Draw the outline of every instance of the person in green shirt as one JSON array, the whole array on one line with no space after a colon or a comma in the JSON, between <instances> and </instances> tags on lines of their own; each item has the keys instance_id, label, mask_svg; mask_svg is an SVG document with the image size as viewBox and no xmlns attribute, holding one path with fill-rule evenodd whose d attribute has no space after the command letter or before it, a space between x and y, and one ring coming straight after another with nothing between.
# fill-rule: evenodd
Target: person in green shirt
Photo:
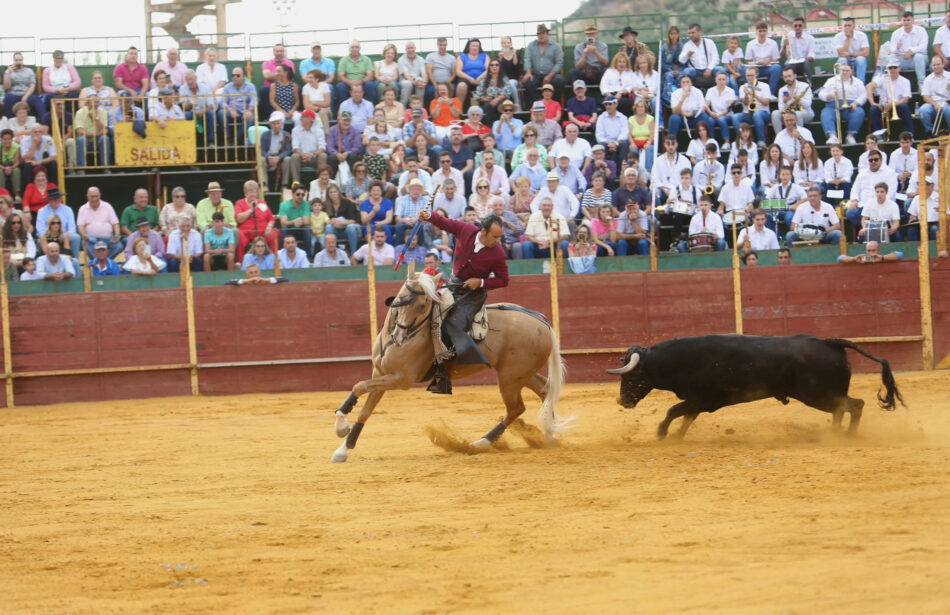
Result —
<instances>
[{"instance_id":1,"label":"person in green shirt","mask_svg":"<svg viewBox=\"0 0 950 615\"><path fill-rule=\"evenodd\" d=\"M338 63L337 68L338 81L335 85L336 102L337 106L341 102L350 98L350 87L356 83L361 83L364 87L364 97L375 105L377 89L377 82L373 80L374 66L370 58L361 54L361 44L355 40L349 44L349 55L342 57Z\"/></svg>"},{"instance_id":2,"label":"person in green shirt","mask_svg":"<svg viewBox=\"0 0 950 615\"><path fill-rule=\"evenodd\" d=\"M233 203L229 200L222 198L223 190L217 181L210 182L206 191L207 197L199 201L196 206L196 212L197 228L202 233L212 226L212 217L215 212L220 212L224 215L225 226L233 231L237 228L237 222L235 216Z\"/></svg>"},{"instance_id":3,"label":"person in green shirt","mask_svg":"<svg viewBox=\"0 0 950 615\"><path fill-rule=\"evenodd\" d=\"M132 204L126 207L123 211L120 220L121 233L125 236L130 236L136 233L138 218L145 217L148 221L152 229L157 229L159 225L159 213L157 207L149 204L149 192L145 189L140 188L135 191Z\"/></svg>"},{"instance_id":4,"label":"person in green shirt","mask_svg":"<svg viewBox=\"0 0 950 615\"><path fill-rule=\"evenodd\" d=\"M204 271L211 271L222 270L231 271L235 269L235 253L236 243L234 233L225 226L225 217L222 212L217 211L212 214L212 226L204 231L203 235L204 247Z\"/></svg>"},{"instance_id":5,"label":"person in green shirt","mask_svg":"<svg viewBox=\"0 0 950 615\"><path fill-rule=\"evenodd\" d=\"M308 189L303 183L294 182L291 188L292 198L281 203L278 212L278 216L281 226L281 243L288 234L294 236L298 243L307 253L310 258L312 249L311 213L309 201L307 201Z\"/></svg>"}]
</instances>

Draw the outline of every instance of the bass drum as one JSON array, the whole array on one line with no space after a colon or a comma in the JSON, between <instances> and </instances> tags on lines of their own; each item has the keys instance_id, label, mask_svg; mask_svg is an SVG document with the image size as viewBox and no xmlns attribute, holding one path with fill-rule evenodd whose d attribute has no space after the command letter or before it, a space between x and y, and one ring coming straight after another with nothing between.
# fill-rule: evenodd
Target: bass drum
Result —
<instances>
[{"instance_id":1,"label":"bass drum","mask_svg":"<svg viewBox=\"0 0 950 615\"><path fill-rule=\"evenodd\" d=\"M807 224L803 224L797 231L798 236L801 241L818 243L825 237L825 229L817 225Z\"/></svg>"},{"instance_id":2,"label":"bass drum","mask_svg":"<svg viewBox=\"0 0 950 615\"><path fill-rule=\"evenodd\" d=\"M745 212L740 210L732 210L725 213L722 217L724 225L728 226L739 225L745 225L746 216Z\"/></svg>"},{"instance_id":3,"label":"bass drum","mask_svg":"<svg viewBox=\"0 0 950 615\"><path fill-rule=\"evenodd\" d=\"M889 224L887 221L868 221L866 228L865 240L869 242L874 241L881 243L890 243L890 236L888 232Z\"/></svg>"}]
</instances>

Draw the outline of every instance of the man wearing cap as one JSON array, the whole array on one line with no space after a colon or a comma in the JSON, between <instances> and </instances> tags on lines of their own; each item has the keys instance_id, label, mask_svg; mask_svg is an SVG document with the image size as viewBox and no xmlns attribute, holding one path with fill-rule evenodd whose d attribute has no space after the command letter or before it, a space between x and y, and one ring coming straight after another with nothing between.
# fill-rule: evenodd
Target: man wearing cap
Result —
<instances>
[{"instance_id":1,"label":"man wearing cap","mask_svg":"<svg viewBox=\"0 0 950 615\"><path fill-rule=\"evenodd\" d=\"M348 163L351 167L357 161L362 149L361 133L352 126L352 114L348 111L342 111L337 124L331 127L326 144L328 157L327 164L331 167L332 173L335 176L341 163Z\"/></svg>"},{"instance_id":2,"label":"man wearing cap","mask_svg":"<svg viewBox=\"0 0 950 615\"><path fill-rule=\"evenodd\" d=\"M439 37L437 40L437 51L427 55L425 60L428 83L425 89L425 97L428 101L435 97L436 87L440 84L446 84L452 92L452 83L455 72L457 60L454 55L447 53L447 41L445 37Z\"/></svg>"},{"instance_id":3,"label":"man wearing cap","mask_svg":"<svg viewBox=\"0 0 950 615\"><path fill-rule=\"evenodd\" d=\"M425 196L425 190L423 182L418 178L412 178L406 185L407 193L396 199L394 207L395 228L392 242L397 246L403 243L406 230L414 225L417 220L419 212L426 208L429 199ZM427 223L420 228L421 236L418 241L422 245L427 246L431 244L431 230Z\"/></svg>"},{"instance_id":4,"label":"man wearing cap","mask_svg":"<svg viewBox=\"0 0 950 615\"><path fill-rule=\"evenodd\" d=\"M347 99L340 103L339 110L341 114L345 111L351 112L353 127L362 133L369 122L373 119L375 110L373 103L368 100L364 99L364 84L354 82L350 87L350 98Z\"/></svg>"},{"instance_id":5,"label":"man wearing cap","mask_svg":"<svg viewBox=\"0 0 950 615\"><path fill-rule=\"evenodd\" d=\"M584 172L591 163L592 159L591 146L586 139L579 138L579 127L573 124L569 124L564 131L565 135L563 139L558 139L549 151L548 156L549 167L553 169L558 158L563 154L567 154L572 164Z\"/></svg>"},{"instance_id":6,"label":"man wearing cap","mask_svg":"<svg viewBox=\"0 0 950 615\"><path fill-rule=\"evenodd\" d=\"M54 50L53 55L53 65L44 69L42 76L42 85L46 100L46 105L49 109L53 99L57 97L74 98L78 97L81 86L81 81L77 71L73 66L65 63L63 50Z\"/></svg>"},{"instance_id":7,"label":"man wearing cap","mask_svg":"<svg viewBox=\"0 0 950 615\"><path fill-rule=\"evenodd\" d=\"M316 115L314 111L309 109L302 112L300 116L300 124L293 129L292 136L292 153L289 164L289 173L284 176L284 188L291 183L299 182L301 169L305 165L310 167L317 168L327 163L327 143L321 123L315 121Z\"/></svg>"},{"instance_id":8,"label":"man wearing cap","mask_svg":"<svg viewBox=\"0 0 950 615\"><path fill-rule=\"evenodd\" d=\"M421 98L425 97L425 92L427 80L426 61L416 53L416 44L412 41L408 41L405 46L405 53L398 59L397 64L399 72L400 101L404 107L408 107L410 96L414 93Z\"/></svg>"},{"instance_id":9,"label":"man wearing cap","mask_svg":"<svg viewBox=\"0 0 950 615\"><path fill-rule=\"evenodd\" d=\"M246 81L243 69L235 66L231 71L232 80L222 88L221 107L218 112L226 144L235 145L243 142L246 126L253 124L256 115L257 101L257 91L253 84Z\"/></svg>"},{"instance_id":10,"label":"man wearing cap","mask_svg":"<svg viewBox=\"0 0 950 615\"><path fill-rule=\"evenodd\" d=\"M537 212L543 199L550 199L553 204L554 210L572 223L580 212L580 202L576 195L568 188L560 183L560 177L556 170L551 170L546 177L547 185L539 190L535 195L530 206L532 212Z\"/></svg>"},{"instance_id":11,"label":"man wearing cap","mask_svg":"<svg viewBox=\"0 0 950 615\"><path fill-rule=\"evenodd\" d=\"M328 84L333 89L333 83L336 72L336 66L333 60L327 57L322 56L322 46L320 42L314 42L311 46L311 57L303 60L300 62L298 74L304 76L308 74L311 70L317 69L322 71L325 76L324 82Z\"/></svg>"},{"instance_id":12,"label":"man wearing cap","mask_svg":"<svg viewBox=\"0 0 950 615\"><path fill-rule=\"evenodd\" d=\"M492 131L498 143L498 148L507 154L512 153L522 142L522 133L524 125L523 121L514 116L514 102L507 100L500 105L500 109L502 113L500 119L495 121L492 127Z\"/></svg>"},{"instance_id":13,"label":"man wearing cap","mask_svg":"<svg viewBox=\"0 0 950 615\"><path fill-rule=\"evenodd\" d=\"M278 213L281 227L280 234L282 242L286 245L285 239L289 236L295 237L298 244L304 247L304 251L309 255L312 244L311 215L311 207L307 199L308 193L307 186L299 182L293 182L291 198L280 203Z\"/></svg>"},{"instance_id":14,"label":"man wearing cap","mask_svg":"<svg viewBox=\"0 0 950 615\"><path fill-rule=\"evenodd\" d=\"M80 240L73 211L70 207L63 203L63 196L57 188L50 188L47 193L48 204L44 206L37 212L35 222L36 233L39 238L45 235L48 229L50 216L56 215L62 223L61 231L68 236L70 245L74 247L74 253L78 255Z\"/></svg>"},{"instance_id":15,"label":"man wearing cap","mask_svg":"<svg viewBox=\"0 0 950 615\"><path fill-rule=\"evenodd\" d=\"M204 259L204 244L201 234L196 230L192 228L191 218L183 217L179 223L179 228L169 234L165 257L168 267L167 272L172 273L180 271L181 262L188 257L191 271L203 271ZM187 237L187 257L184 251L183 239Z\"/></svg>"},{"instance_id":16,"label":"man wearing cap","mask_svg":"<svg viewBox=\"0 0 950 615\"><path fill-rule=\"evenodd\" d=\"M569 156L565 151L557 156L556 165L552 168L551 172L557 174L560 186L566 188L579 200L583 197L584 192L588 186L584 173L571 163Z\"/></svg>"},{"instance_id":17,"label":"man wearing cap","mask_svg":"<svg viewBox=\"0 0 950 615\"><path fill-rule=\"evenodd\" d=\"M439 141L435 125L431 121L424 118L423 110L420 108L412 108L410 113L411 121L406 123L402 130L402 138L405 143L411 143L417 133L425 134L430 147L438 146ZM461 127L458 131L461 132Z\"/></svg>"},{"instance_id":18,"label":"man wearing cap","mask_svg":"<svg viewBox=\"0 0 950 615\"><path fill-rule=\"evenodd\" d=\"M638 33L630 27L626 26L618 37L624 41L624 44L619 51L628 57L629 62L629 66L635 69L637 65L636 62L638 56L642 54L651 54L650 49L644 44L637 41Z\"/></svg>"},{"instance_id":19,"label":"man wearing cap","mask_svg":"<svg viewBox=\"0 0 950 615\"><path fill-rule=\"evenodd\" d=\"M353 85L359 84L363 86L365 95L371 103L375 103L375 98L377 91L377 82L373 80L374 72L374 66L372 60L361 53L361 45L359 41L354 40L349 43L349 54L341 58L338 63L338 75L339 79L335 86L336 101L344 101L351 96L351 89Z\"/></svg>"},{"instance_id":20,"label":"man wearing cap","mask_svg":"<svg viewBox=\"0 0 950 615\"><path fill-rule=\"evenodd\" d=\"M157 208L149 203L149 194L147 190L143 188L135 189L133 197L133 203L129 205L124 209L120 218L120 228L121 232L125 237L133 234L140 218L144 217L149 224L151 229L159 227L159 213Z\"/></svg>"},{"instance_id":21,"label":"man wearing cap","mask_svg":"<svg viewBox=\"0 0 950 615\"><path fill-rule=\"evenodd\" d=\"M94 260L88 265L91 269L93 277L112 276L121 275L121 267L113 260L108 255L108 245L104 242L99 241L94 246Z\"/></svg>"},{"instance_id":22,"label":"man wearing cap","mask_svg":"<svg viewBox=\"0 0 950 615\"><path fill-rule=\"evenodd\" d=\"M223 191L221 185L216 181L210 181L205 192L207 196L199 201L196 205L196 212L197 228L202 233L212 226L212 215L217 212L221 212L224 216L225 226L233 230L237 228L234 205L230 200L223 198Z\"/></svg>"},{"instance_id":23,"label":"man wearing cap","mask_svg":"<svg viewBox=\"0 0 950 615\"><path fill-rule=\"evenodd\" d=\"M593 174L599 172L604 174L606 180L605 187L610 190L614 190L618 183L618 176L617 171L618 165L615 161L606 159L606 149L603 145L598 143L591 148L591 151L593 159L592 163L585 168L583 175L589 186L592 182Z\"/></svg>"},{"instance_id":24,"label":"man wearing cap","mask_svg":"<svg viewBox=\"0 0 950 615\"><path fill-rule=\"evenodd\" d=\"M540 100L534 102L531 107L531 120L526 126L531 126L535 128L538 136L537 143L549 149L556 140L563 137L561 126L555 121L547 118L545 114L546 110L544 103Z\"/></svg>"},{"instance_id":25,"label":"man wearing cap","mask_svg":"<svg viewBox=\"0 0 950 615\"><path fill-rule=\"evenodd\" d=\"M164 258L165 250L165 244L161 234L153 230L148 219L144 216L139 216L133 224L136 230L127 237L125 250L126 260L130 259L134 254L134 244L140 238L146 239L151 250L151 254L160 258Z\"/></svg>"},{"instance_id":26,"label":"man wearing cap","mask_svg":"<svg viewBox=\"0 0 950 615\"><path fill-rule=\"evenodd\" d=\"M261 153L265 160L268 171L275 171L280 168L283 181L283 187L287 187L291 180L291 156L293 152L293 140L290 134L284 128L284 113L275 110L268 119L269 130L262 132L260 137Z\"/></svg>"},{"instance_id":27,"label":"man wearing cap","mask_svg":"<svg viewBox=\"0 0 950 615\"><path fill-rule=\"evenodd\" d=\"M629 140L629 134L630 130L627 117L617 111L618 103L617 99L613 96L608 95L603 102L606 112L601 115L596 125L595 136L597 143L606 149L606 156L618 163L625 158Z\"/></svg>"},{"instance_id":28,"label":"man wearing cap","mask_svg":"<svg viewBox=\"0 0 950 615\"><path fill-rule=\"evenodd\" d=\"M92 185L87 191L87 202L81 206L78 213L77 222L78 231L84 242L89 255L93 257L93 246L98 241L105 241L110 247L109 257L113 257L123 250L123 245L119 228L119 220L110 204L102 200L99 189Z\"/></svg>"},{"instance_id":29,"label":"man wearing cap","mask_svg":"<svg viewBox=\"0 0 950 615\"><path fill-rule=\"evenodd\" d=\"M444 329L451 341L455 354L453 363L458 365L479 364L488 364L487 359L467 333L474 317L484 304L489 290L506 287L510 283L505 251L502 245L505 227L503 221L492 214L485 217L478 226L460 221L445 218L435 211L423 210L418 213L419 221L428 221L435 227L450 233L456 237L453 271L453 275L446 287L456 299L444 318ZM437 362L435 377L427 390L435 393L451 394L450 368L446 368L444 362Z\"/></svg>"},{"instance_id":30,"label":"man wearing cap","mask_svg":"<svg viewBox=\"0 0 950 615\"><path fill-rule=\"evenodd\" d=\"M206 85L199 83L196 72L190 69L185 72L184 83L179 89L179 102L187 120L199 119L203 122L202 127L202 133L205 137L199 136L199 145L204 137L208 144L213 144L216 130L215 123L216 102L211 91Z\"/></svg>"},{"instance_id":31,"label":"man wearing cap","mask_svg":"<svg viewBox=\"0 0 950 615\"><path fill-rule=\"evenodd\" d=\"M911 108L909 104L912 96L910 81L906 78L900 75L901 61L897 58L892 56L886 63L886 73L872 79L866 86L867 96L870 103L870 115L871 132L881 130L883 126L882 117L890 117L894 106L902 122L903 131L913 132L914 128ZM875 94L877 94L877 103L873 103Z\"/></svg>"},{"instance_id":32,"label":"man wearing cap","mask_svg":"<svg viewBox=\"0 0 950 615\"><path fill-rule=\"evenodd\" d=\"M586 26L584 30L584 41L576 45L574 50L575 66L569 73L570 81L583 80L588 83L599 83L603 72L609 63L608 54L608 45L598 40L598 27L592 23Z\"/></svg>"},{"instance_id":33,"label":"man wearing cap","mask_svg":"<svg viewBox=\"0 0 950 615\"><path fill-rule=\"evenodd\" d=\"M567 101L567 121L563 122L565 130L568 124L573 123L585 130L589 130L596 122L598 116L597 111L597 104L594 99L586 95L586 83L582 80L575 80L572 86L575 96Z\"/></svg>"},{"instance_id":34,"label":"man wearing cap","mask_svg":"<svg viewBox=\"0 0 950 615\"><path fill-rule=\"evenodd\" d=\"M532 103L540 98L540 87L545 84L551 84L557 92L562 92L564 84L564 80L561 74L563 67L564 54L562 48L555 42L549 40L550 30L544 23L537 26L537 38L526 46L524 57L525 72L520 80L525 87L527 103Z\"/></svg>"}]
</instances>

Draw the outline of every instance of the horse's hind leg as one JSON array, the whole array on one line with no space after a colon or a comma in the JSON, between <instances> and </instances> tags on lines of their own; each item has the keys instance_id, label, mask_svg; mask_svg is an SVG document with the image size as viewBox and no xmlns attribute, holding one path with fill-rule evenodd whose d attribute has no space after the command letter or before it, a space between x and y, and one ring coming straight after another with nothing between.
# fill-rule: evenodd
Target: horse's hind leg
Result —
<instances>
[{"instance_id":1,"label":"horse's hind leg","mask_svg":"<svg viewBox=\"0 0 950 615\"><path fill-rule=\"evenodd\" d=\"M521 392L523 386L509 383L500 386L502 397L506 407L506 417L490 430L486 435L472 443L472 446L479 448L485 448L489 446L503 434L507 427L513 423L525 411L525 407Z\"/></svg>"},{"instance_id":2,"label":"horse's hind leg","mask_svg":"<svg viewBox=\"0 0 950 615\"><path fill-rule=\"evenodd\" d=\"M356 443L366 422L371 415L376 406L384 394L384 391L377 391L369 394L361 410L357 421L348 432L344 441L330 459L334 462L345 462L348 457L349 451L355 448Z\"/></svg>"},{"instance_id":3,"label":"horse's hind leg","mask_svg":"<svg viewBox=\"0 0 950 615\"><path fill-rule=\"evenodd\" d=\"M547 392L547 386L548 382L546 377L536 373L531 378L525 386L535 393L542 401L545 399Z\"/></svg>"}]
</instances>

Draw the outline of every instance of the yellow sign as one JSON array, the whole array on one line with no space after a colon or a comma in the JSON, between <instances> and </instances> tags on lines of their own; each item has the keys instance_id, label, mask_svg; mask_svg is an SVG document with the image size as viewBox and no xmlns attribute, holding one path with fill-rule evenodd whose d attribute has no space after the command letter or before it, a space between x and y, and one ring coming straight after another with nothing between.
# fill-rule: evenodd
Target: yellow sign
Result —
<instances>
[{"instance_id":1,"label":"yellow sign","mask_svg":"<svg viewBox=\"0 0 950 615\"><path fill-rule=\"evenodd\" d=\"M197 158L197 144L194 120L168 120L164 129L154 121L145 122L145 130L146 134L144 138L135 133L131 122L118 122L114 124L115 138L115 160L117 166L167 166L196 164Z\"/></svg>"}]
</instances>

